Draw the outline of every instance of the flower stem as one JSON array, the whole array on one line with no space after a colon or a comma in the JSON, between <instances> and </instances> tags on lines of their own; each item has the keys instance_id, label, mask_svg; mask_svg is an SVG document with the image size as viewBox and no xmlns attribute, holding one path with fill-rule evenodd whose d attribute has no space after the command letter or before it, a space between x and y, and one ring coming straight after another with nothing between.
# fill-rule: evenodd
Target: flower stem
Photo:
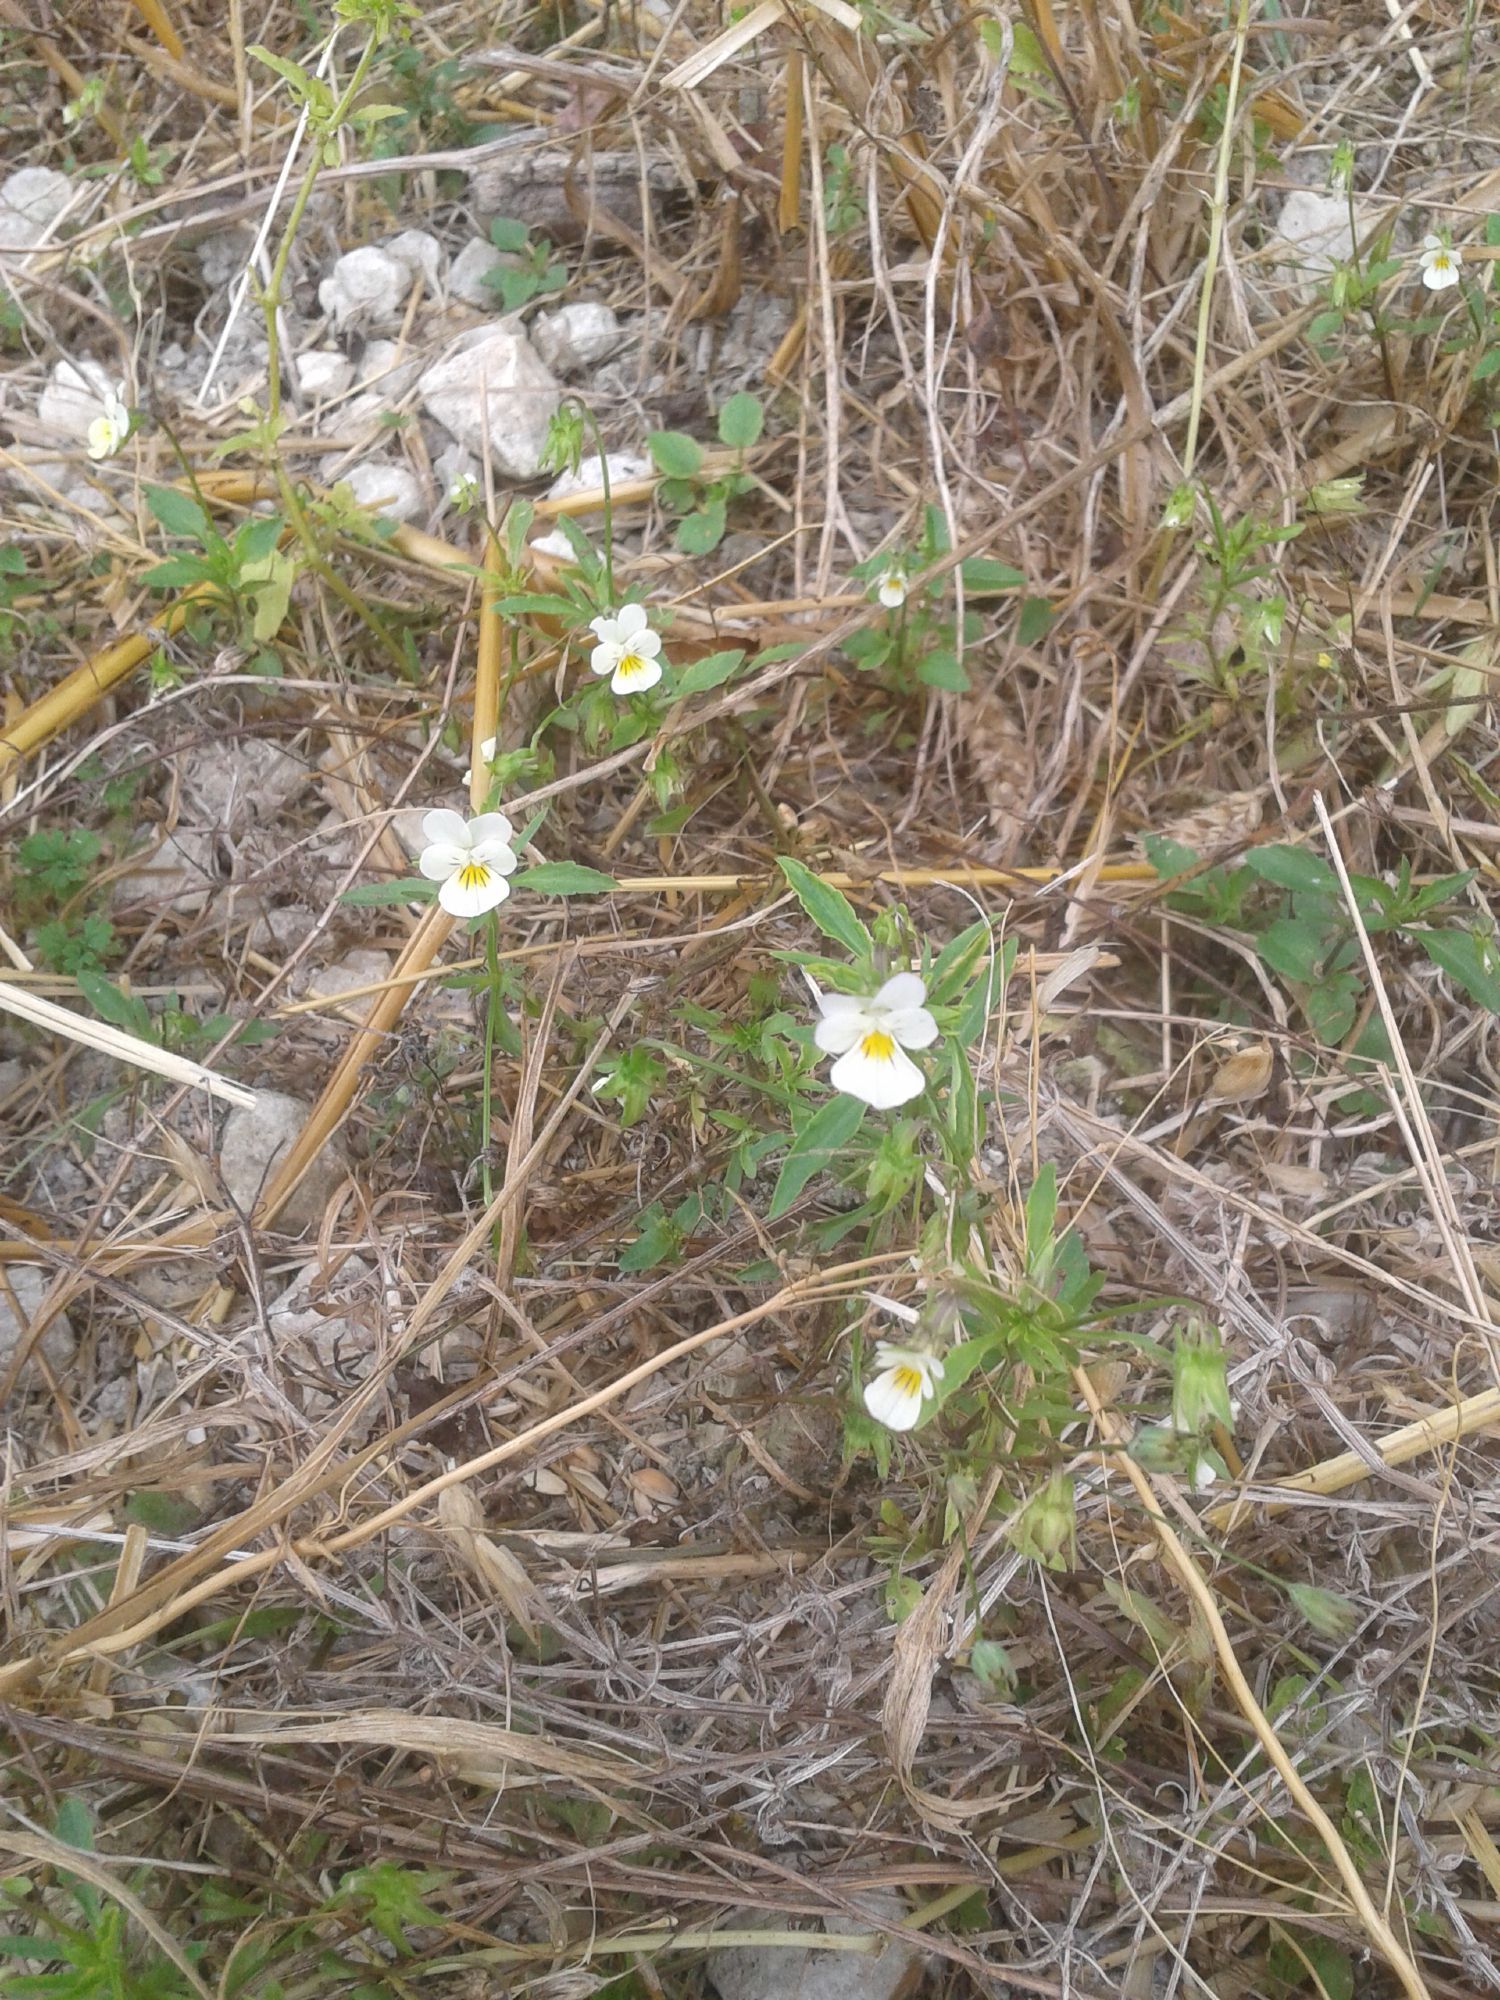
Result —
<instances>
[{"instance_id":1,"label":"flower stem","mask_svg":"<svg viewBox=\"0 0 1500 2000\"><path fill-rule=\"evenodd\" d=\"M482 1181L484 1201L487 1209L493 1200L491 1165L492 1079L499 1020L503 1009L503 998L498 951L499 920L497 911L491 911L487 919L485 955L488 985L482 1082L481 1139Z\"/></svg>"}]
</instances>

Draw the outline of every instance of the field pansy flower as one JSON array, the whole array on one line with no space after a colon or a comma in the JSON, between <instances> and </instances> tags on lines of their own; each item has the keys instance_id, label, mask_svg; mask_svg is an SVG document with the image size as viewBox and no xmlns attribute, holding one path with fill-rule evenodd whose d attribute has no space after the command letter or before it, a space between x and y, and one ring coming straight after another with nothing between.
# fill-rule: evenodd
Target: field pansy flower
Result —
<instances>
[{"instance_id":1,"label":"field pansy flower","mask_svg":"<svg viewBox=\"0 0 1500 2000\"><path fill-rule=\"evenodd\" d=\"M1422 283L1428 290L1439 291L1459 284L1459 267L1449 244L1439 235L1430 233L1425 237L1419 259Z\"/></svg>"},{"instance_id":2,"label":"field pansy flower","mask_svg":"<svg viewBox=\"0 0 1500 2000\"><path fill-rule=\"evenodd\" d=\"M875 1362L878 1374L864 1386L863 1397L869 1416L892 1431L903 1432L913 1429L919 1420L924 1401L935 1396L943 1366L936 1356L924 1350L881 1341L876 1345Z\"/></svg>"},{"instance_id":3,"label":"field pansy flower","mask_svg":"<svg viewBox=\"0 0 1500 2000\"><path fill-rule=\"evenodd\" d=\"M451 915L463 918L480 915L501 903L510 894L507 878L517 866L511 821L502 813L490 811L467 821L460 812L438 808L425 814L421 827L427 843L417 863L424 878L440 883L438 902Z\"/></svg>"},{"instance_id":4,"label":"field pansy flower","mask_svg":"<svg viewBox=\"0 0 1500 2000\"><path fill-rule=\"evenodd\" d=\"M856 1096L877 1109L894 1108L919 1095L925 1084L924 1075L904 1051L928 1047L938 1036L938 1025L925 1005L926 989L919 975L902 971L886 981L875 995L869 997L824 993L817 998L821 1017L815 1026L814 1039L819 1051L839 1057L829 1075L835 1089Z\"/></svg>"},{"instance_id":5,"label":"field pansy flower","mask_svg":"<svg viewBox=\"0 0 1500 2000\"><path fill-rule=\"evenodd\" d=\"M900 609L906 602L908 591L906 573L900 566L893 564L881 573L877 579L876 592L879 603L888 610Z\"/></svg>"},{"instance_id":6,"label":"field pansy flower","mask_svg":"<svg viewBox=\"0 0 1500 2000\"><path fill-rule=\"evenodd\" d=\"M618 696L647 691L662 679L663 667L659 657L662 646L661 636L651 629L645 608L638 604L626 604L616 616L601 615L590 622L597 641L589 663L595 675L611 677L611 690Z\"/></svg>"},{"instance_id":7,"label":"field pansy flower","mask_svg":"<svg viewBox=\"0 0 1500 2000\"><path fill-rule=\"evenodd\" d=\"M105 396L103 413L90 422L86 436L86 447L89 458L97 462L116 456L126 441L130 432L131 414L117 393L111 390Z\"/></svg>"}]
</instances>

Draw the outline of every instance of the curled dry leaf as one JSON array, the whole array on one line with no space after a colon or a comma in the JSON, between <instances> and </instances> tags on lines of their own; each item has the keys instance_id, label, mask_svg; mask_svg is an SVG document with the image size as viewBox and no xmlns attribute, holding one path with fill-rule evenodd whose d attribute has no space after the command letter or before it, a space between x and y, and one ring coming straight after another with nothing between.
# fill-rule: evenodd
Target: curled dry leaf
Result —
<instances>
[{"instance_id":1,"label":"curled dry leaf","mask_svg":"<svg viewBox=\"0 0 1500 2000\"><path fill-rule=\"evenodd\" d=\"M539 1641L545 1607L520 1561L513 1552L483 1532L484 1516L478 1502L465 1485L445 1489L438 1497L438 1518L480 1588L493 1597L535 1646Z\"/></svg>"},{"instance_id":2,"label":"curled dry leaf","mask_svg":"<svg viewBox=\"0 0 1500 2000\"><path fill-rule=\"evenodd\" d=\"M676 1483L666 1474L653 1466L645 1466L633 1471L630 1476L632 1495L637 1512L644 1517L649 1517L661 1508L670 1508L677 1505L680 1497Z\"/></svg>"},{"instance_id":3,"label":"curled dry leaf","mask_svg":"<svg viewBox=\"0 0 1500 2000\"><path fill-rule=\"evenodd\" d=\"M1274 1055L1270 1043L1259 1042L1228 1057L1214 1073L1206 1093L1208 1101L1222 1103L1239 1103L1251 1101L1263 1095L1271 1080L1274 1066Z\"/></svg>"}]
</instances>

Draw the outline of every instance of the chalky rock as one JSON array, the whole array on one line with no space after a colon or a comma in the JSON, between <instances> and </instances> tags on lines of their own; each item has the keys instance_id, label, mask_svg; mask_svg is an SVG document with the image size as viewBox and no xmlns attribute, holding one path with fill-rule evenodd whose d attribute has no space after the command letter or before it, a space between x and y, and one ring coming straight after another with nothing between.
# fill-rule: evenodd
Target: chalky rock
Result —
<instances>
[{"instance_id":1,"label":"chalky rock","mask_svg":"<svg viewBox=\"0 0 1500 2000\"><path fill-rule=\"evenodd\" d=\"M21 1344L27 1340L30 1326L51 1284L51 1273L42 1266L12 1263L4 1267L4 1283L0 1283L0 1372L8 1370ZM76 1350L76 1337L66 1313L57 1314L50 1322L37 1343L27 1349L30 1354L39 1350L52 1366L66 1366ZM14 1299L6 1293L7 1283Z\"/></svg>"},{"instance_id":2,"label":"chalky rock","mask_svg":"<svg viewBox=\"0 0 1500 2000\"><path fill-rule=\"evenodd\" d=\"M411 520L424 511L422 492L417 480L408 468L396 462L371 460L355 465L346 472L344 479L359 504L379 516L400 522Z\"/></svg>"},{"instance_id":3,"label":"chalky rock","mask_svg":"<svg viewBox=\"0 0 1500 2000\"><path fill-rule=\"evenodd\" d=\"M706 1964L707 1978L722 2000L893 2000L912 1989L919 1976L924 1953L915 1939L909 1944L888 1936L874 1955L836 1950L791 1950L775 1946L738 1945L709 1951ZM875 1890L859 1898L861 1906L888 1923L902 1923L909 1914L900 1896ZM872 1926L856 1917L834 1914L824 1919L823 1928L827 1934L848 1936L870 1931Z\"/></svg>"},{"instance_id":4,"label":"chalky rock","mask_svg":"<svg viewBox=\"0 0 1500 2000\"><path fill-rule=\"evenodd\" d=\"M561 401L561 385L536 355L524 334L507 327L482 327L460 337L420 379L419 390L427 413L461 444L479 453L487 445L498 472L516 480L530 480L538 474L549 424ZM488 415L488 439L484 420Z\"/></svg>"},{"instance_id":5,"label":"chalky rock","mask_svg":"<svg viewBox=\"0 0 1500 2000\"><path fill-rule=\"evenodd\" d=\"M0 249L23 249L38 243L50 227L63 213L73 195L73 185L67 175L47 167L27 167L9 175L0 186Z\"/></svg>"},{"instance_id":6,"label":"chalky rock","mask_svg":"<svg viewBox=\"0 0 1500 2000\"><path fill-rule=\"evenodd\" d=\"M604 482L603 474L606 468L611 491L629 482L651 477L654 471L651 462L644 454L627 452L611 452L601 460L597 455L583 458L577 470L563 470L549 488L546 496L549 500L569 498L576 494L601 490Z\"/></svg>"},{"instance_id":7,"label":"chalky rock","mask_svg":"<svg viewBox=\"0 0 1500 2000\"><path fill-rule=\"evenodd\" d=\"M490 274L504 268L518 266L520 259L498 250L489 240L476 238L467 243L454 259L448 272L447 288L449 296L461 302L482 309L498 309L502 303L498 289L487 281Z\"/></svg>"},{"instance_id":8,"label":"chalky rock","mask_svg":"<svg viewBox=\"0 0 1500 2000\"><path fill-rule=\"evenodd\" d=\"M436 237L422 229L407 229L390 238L381 246L386 255L393 258L404 266L408 275L408 287L420 277L428 291L438 291L443 258L442 248Z\"/></svg>"},{"instance_id":9,"label":"chalky rock","mask_svg":"<svg viewBox=\"0 0 1500 2000\"><path fill-rule=\"evenodd\" d=\"M340 256L319 286L318 295L321 309L331 316L339 330L352 325L367 327L396 320L401 313L413 281L409 265L401 258L390 254L388 250L365 246Z\"/></svg>"},{"instance_id":10,"label":"chalky rock","mask_svg":"<svg viewBox=\"0 0 1500 2000\"><path fill-rule=\"evenodd\" d=\"M220 1170L226 1189L238 1207L247 1214L253 1210L285 1155L295 1143L310 1117L310 1107L297 1097L271 1090L258 1090L254 1107L235 1107L225 1125L220 1153ZM318 1223L326 1204L347 1172L347 1161L338 1143L330 1140L316 1156L303 1180L278 1215L275 1227L289 1234L299 1234Z\"/></svg>"},{"instance_id":11,"label":"chalky rock","mask_svg":"<svg viewBox=\"0 0 1500 2000\"><path fill-rule=\"evenodd\" d=\"M1271 242L1283 278L1303 299L1314 299L1337 263L1349 261L1375 220L1373 212L1356 203L1354 214L1355 234L1351 234L1349 201L1344 196L1297 188L1287 195L1277 220Z\"/></svg>"},{"instance_id":12,"label":"chalky rock","mask_svg":"<svg viewBox=\"0 0 1500 2000\"><path fill-rule=\"evenodd\" d=\"M105 413L106 397L118 387L101 363L87 359L78 365L64 359L55 365L40 398L37 413L38 422L51 434L46 442L69 446L85 441L91 424Z\"/></svg>"},{"instance_id":13,"label":"chalky rock","mask_svg":"<svg viewBox=\"0 0 1500 2000\"><path fill-rule=\"evenodd\" d=\"M624 337L624 330L610 306L594 301L575 301L538 316L531 329L531 338L543 362L559 376L568 377L598 364L617 349Z\"/></svg>"},{"instance_id":14,"label":"chalky rock","mask_svg":"<svg viewBox=\"0 0 1500 2000\"><path fill-rule=\"evenodd\" d=\"M333 349L312 349L298 356L296 363L297 382L301 393L312 402L318 403L340 395L351 386L354 375L353 365L344 355Z\"/></svg>"}]
</instances>

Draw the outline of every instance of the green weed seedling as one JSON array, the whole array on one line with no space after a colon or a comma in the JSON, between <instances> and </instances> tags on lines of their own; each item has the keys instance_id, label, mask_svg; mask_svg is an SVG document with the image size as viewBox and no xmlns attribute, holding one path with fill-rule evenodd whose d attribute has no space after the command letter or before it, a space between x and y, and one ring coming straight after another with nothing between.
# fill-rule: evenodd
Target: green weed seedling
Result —
<instances>
[{"instance_id":1,"label":"green weed seedling","mask_svg":"<svg viewBox=\"0 0 1500 2000\"><path fill-rule=\"evenodd\" d=\"M1350 1032L1367 996L1362 952L1334 870L1307 848L1273 843L1250 851L1241 864L1212 867L1165 895L1165 904L1212 927L1248 934L1261 961L1284 982L1319 1042L1337 1047ZM1492 936L1474 927L1436 926L1423 921L1462 894L1474 876L1472 870L1417 885L1405 860L1391 879L1353 875L1351 885L1362 923L1372 937L1392 933L1418 948L1479 1005L1500 1013L1500 953ZM1161 879L1169 882L1198 867L1196 851L1162 836L1146 835L1142 846ZM1380 1060L1391 1057L1378 1019L1370 1021L1355 1053Z\"/></svg>"},{"instance_id":2,"label":"green weed seedling","mask_svg":"<svg viewBox=\"0 0 1500 2000\"><path fill-rule=\"evenodd\" d=\"M98 971L116 951L116 935L109 917L87 907L104 843L98 834L85 828L40 828L22 838L16 846L12 891L15 915L21 925L30 927L30 943L36 955L49 969L65 976Z\"/></svg>"},{"instance_id":3,"label":"green weed seedling","mask_svg":"<svg viewBox=\"0 0 1500 2000\"><path fill-rule=\"evenodd\" d=\"M286 523L277 515L258 515L243 522L228 540L219 534L199 500L171 488L147 487L144 496L154 517L166 533L193 543L192 550L176 552L146 571L142 581L153 588L199 591L202 605L190 614L186 629L201 644L209 639L217 620L227 616L238 642L258 650L275 636L286 614L298 568L294 557L278 548Z\"/></svg>"},{"instance_id":4,"label":"green weed seedling","mask_svg":"<svg viewBox=\"0 0 1500 2000\"><path fill-rule=\"evenodd\" d=\"M908 575L931 565L949 552L951 544L945 518L937 506L925 507L921 534L915 548L884 551L857 564L852 572L888 610L886 620L853 635L846 643L847 656L858 670L877 675L889 692L905 701L923 687L952 692L967 692L971 684L957 645L957 627L945 577L921 586L907 584ZM1008 597L1025 590L1025 574L1007 563L975 556L960 564L966 603L963 625L963 650L973 648L985 634L983 616L966 601ZM1012 633L1018 644L1032 645L1044 637L1051 624L1052 606L1044 597L1023 597Z\"/></svg>"},{"instance_id":5,"label":"green weed seedling","mask_svg":"<svg viewBox=\"0 0 1500 2000\"><path fill-rule=\"evenodd\" d=\"M726 531L729 503L754 489L754 478L744 469L744 454L759 440L764 424L764 409L758 398L743 390L728 399L718 413L717 425L720 442L737 455L730 471L709 479L701 476L706 454L700 442L683 432L659 431L648 434L647 448L661 479L657 494L664 508L680 517L675 533L676 546L685 554L706 555L718 547Z\"/></svg>"},{"instance_id":6,"label":"green weed seedling","mask_svg":"<svg viewBox=\"0 0 1500 2000\"><path fill-rule=\"evenodd\" d=\"M496 293L503 309L508 312L518 311L538 296L561 290L567 283L566 269L556 258L550 239L543 237L533 242L525 224L513 218L496 217L490 225L490 240L497 250L520 261L498 266L486 274L484 283Z\"/></svg>"}]
</instances>

